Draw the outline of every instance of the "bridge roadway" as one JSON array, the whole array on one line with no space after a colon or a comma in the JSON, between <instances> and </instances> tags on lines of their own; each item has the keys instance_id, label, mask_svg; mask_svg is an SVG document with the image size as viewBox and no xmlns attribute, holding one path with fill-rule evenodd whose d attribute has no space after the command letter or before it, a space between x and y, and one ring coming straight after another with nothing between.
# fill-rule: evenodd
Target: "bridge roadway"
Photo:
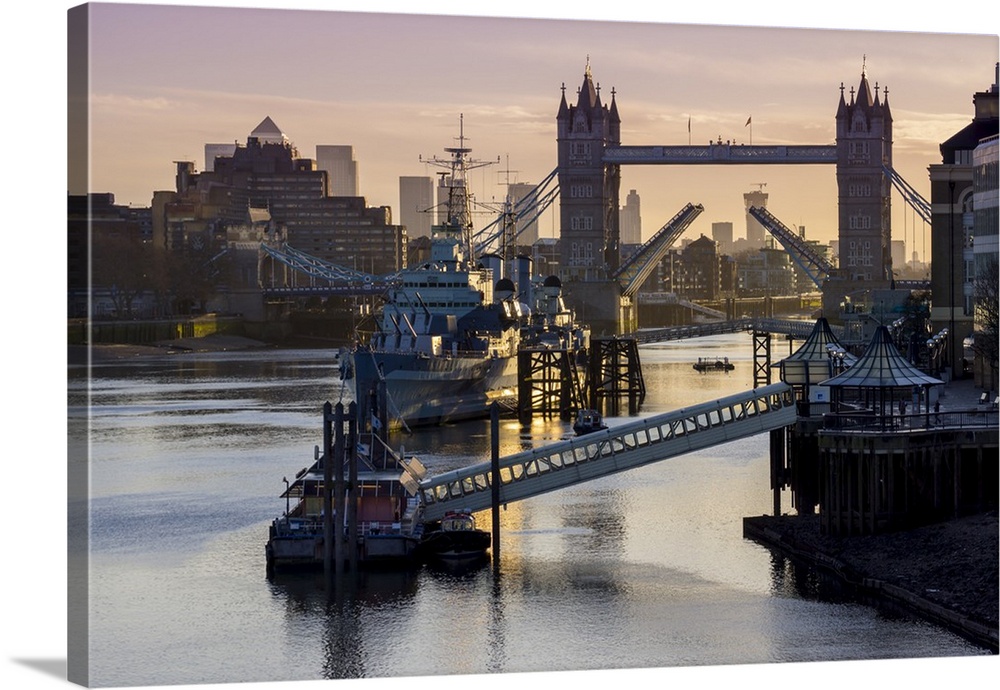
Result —
<instances>
[{"instance_id":1,"label":"bridge roadway","mask_svg":"<svg viewBox=\"0 0 1000 690\"><path fill-rule=\"evenodd\" d=\"M534 448L499 459L500 503L505 504L674 457L689 452L752 436L793 424L797 416L792 388L784 383L777 383L719 399L638 420L608 429ZM486 462L426 478L420 482L418 491L425 523L439 520L450 510L481 511L492 506L492 462Z\"/></svg>"},{"instance_id":2,"label":"bridge roadway","mask_svg":"<svg viewBox=\"0 0 1000 690\"><path fill-rule=\"evenodd\" d=\"M629 335L640 345L675 340L746 331L764 332L788 335L801 339L808 338L816 322L787 319L761 318L743 318L719 322L639 330ZM838 338L843 334L843 327L832 326L834 333Z\"/></svg>"}]
</instances>

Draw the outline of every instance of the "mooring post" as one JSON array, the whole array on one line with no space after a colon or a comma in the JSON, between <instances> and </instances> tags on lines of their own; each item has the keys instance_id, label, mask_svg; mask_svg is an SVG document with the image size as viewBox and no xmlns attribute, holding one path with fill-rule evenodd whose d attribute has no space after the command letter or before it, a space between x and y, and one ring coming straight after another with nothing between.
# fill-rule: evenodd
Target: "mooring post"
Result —
<instances>
[{"instance_id":1,"label":"mooring post","mask_svg":"<svg viewBox=\"0 0 1000 690\"><path fill-rule=\"evenodd\" d=\"M334 450L331 464L334 475L333 522L334 548L334 569L339 578L343 571L344 562L345 487L343 466L345 451L345 444L343 424L344 418L344 408L342 403L338 403L335 408Z\"/></svg>"},{"instance_id":2,"label":"mooring post","mask_svg":"<svg viewBox=\"0 0 1000 690\"><path fill-rule=\"evenodd\" d=\"M330 402L326 402L323 406L323 471L324 475L322 502L324 540L323 541L324 573L328 578L332 573L333 548L332 481L333 451L332 434L332 407Z\"/></svg>"},{"instance_id":3,"label":"mooring post","mask_svg":"<svg viewBox=\"0 0 1000 690\"><path fill-rule=\"evenodd\" d=\"M351 572L356 574L358 565L358 531L357 516L358 494L358 462L357 451L358 431L357 408L355 402L351 402L348 408L348 423L347 452L349 460L348 501L346 513L348 520L348 555Z\"/></svg>"},{"instance_id":4,"label":"mooring post","mask_svg":"<svg viewBox=\"0 0 1000 690\"><path fill-rule=\"evenodd\" d=\"M785 428L770 430L770 459L772 494L773 503L772 508L774 517L781 517L781 492L785 482L786 450L786 432Z\"/></svg>"},{"instance_id":5,"label":"mooring post","mask_svg":"<svg viewBox=\"0 0 1000 690\"><path fill-rule=\"evenodd\" d=\"M491 405L491 489L492 523L492 556L494 572L499 573L500 557L500 484L499 459L499 407L494 401Z\"/></svg>"}]
</instances>

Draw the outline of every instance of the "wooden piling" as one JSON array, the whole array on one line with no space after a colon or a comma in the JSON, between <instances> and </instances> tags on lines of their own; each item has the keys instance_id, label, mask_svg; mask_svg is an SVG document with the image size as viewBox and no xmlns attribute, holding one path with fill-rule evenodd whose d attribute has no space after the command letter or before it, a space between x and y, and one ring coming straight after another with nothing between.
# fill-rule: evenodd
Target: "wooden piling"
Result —
<instances>
[{"instance_id":1,"label":"wooden piling","mask_svg":"<svg viewBox=\"0 0 1000 690\"><path fill-rule=\"evenodd\" d=\"M356 573L358 568L358 536L359 532L357 515L359 486L358 481L358 457L357 453L358 437L358 424L356 402L351 402L348 409L348 433L346 445L349 467L349 476L347 488L347 508L346 513L348 528L348 559L352 573Z\"/></svg>"},{"instance_id":2,"label":"wooden piling","mask_svg":"<svg viewBox=\"0 0 1000 690\"><path fill-rule=\"evenodd\" d=\"M499 447L499 407L494 401L491 405L491 491L492 534L491 542L494 573L499 573L500 557L500 482L499 460L500 456Z\"/></svg>"},{"instance_id":3,"label":"wooden piling","mask_svg":"<svg viewBox=\"0 0 1000 690\"><path fill-rule=\"evenodd\" d=\"M628 402L628 414L637 414L645 396L645 387L638 350L638 342L633 338L615 338L592 338L587 383L590 405L605 415L614 416L620 415L620 406L622 398L626 398Z\"/></svg>"},{"instance_id":4,"label":"wooden piling","mask_svg":"<svg viewBox=\"0 0 1000 690\"><path fill-rule=\"evenodd\" d=\"M333 505L332 516L327 512L327 520L333 519L333 547L334 571L339 579L343 572L344 562L344 547L345 489L343 466L345 450L345 442L343 425L344 417L344 408L342 403L338 403L335 408L334 421L334 440L332 457L327 460L333 475ZM325 480L324 487L328 484Z\"/></svg>"}]
</instances>

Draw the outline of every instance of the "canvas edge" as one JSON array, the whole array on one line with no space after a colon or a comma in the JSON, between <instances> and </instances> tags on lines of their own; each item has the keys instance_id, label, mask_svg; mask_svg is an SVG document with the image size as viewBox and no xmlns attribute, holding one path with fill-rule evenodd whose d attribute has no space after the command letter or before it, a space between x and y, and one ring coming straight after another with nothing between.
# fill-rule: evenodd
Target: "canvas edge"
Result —
<instances>
[{"instance_id":1,"label":"canvas edge","mask_svg":"<svg viewBox=\"0 0 1000 690\"><path fill-rule=\"evenodd\" d=\"M89 566L90 559L89 400L89 390L85 395L86 407L83 414L74 415L71 406L67 410L67 681L88 687L90 681L89 633L90 589ZM71 195L76 189L85 192L89 187L89 43L90 7L85 4L69 8L67 14L67 181ZM73 262L89 262L89 227L67 229L70 234L82 230L76 244L68 240L68 261L71 275Z\"/></svg>"}]
</instances>

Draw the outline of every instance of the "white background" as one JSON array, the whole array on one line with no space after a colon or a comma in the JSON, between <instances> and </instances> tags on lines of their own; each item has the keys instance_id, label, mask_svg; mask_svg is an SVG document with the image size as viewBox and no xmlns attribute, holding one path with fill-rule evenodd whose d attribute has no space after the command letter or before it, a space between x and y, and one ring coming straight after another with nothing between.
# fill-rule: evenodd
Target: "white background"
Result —
<instances>
[{"instance_id":1,"label":"white background","mask_svg":"<svg viewBox=\"0 0 1000 690\"><path fill-rule=\"evenodd\" d=\"M2 478L3 527L0 552L3 575L3 631L2 688L64 688L66 649L65 398L65 302L66 12L74 3L51 0L24 0L6 5L2 31L3 69L3 193L3 366L2 388L5 474ZM418 4L424 13L849 29L998 34L996 2L975 0L949 6L937 3L892 10L893 3L833 3L775 2L654 3L647 0L566 3L508 0L497 4L432 1ZM1000 676L1000 656L964 659L804 664L438 678L336 681L337 687L375 690L405 683L421 690L444 685L500 688L514 683L532 686L570 683L577 687L638 686L773 688L794 684L815 688L839 688L852 681L859 689L886 684L910 688L967 687ZM230 2L169 3L405 12L412 11L409 3L371 0L365 3L315 0ZM330 688L329 682L241 683L248 690ZM207 690L238 686L202 685Z\"/></svg>"}]
</instances>

